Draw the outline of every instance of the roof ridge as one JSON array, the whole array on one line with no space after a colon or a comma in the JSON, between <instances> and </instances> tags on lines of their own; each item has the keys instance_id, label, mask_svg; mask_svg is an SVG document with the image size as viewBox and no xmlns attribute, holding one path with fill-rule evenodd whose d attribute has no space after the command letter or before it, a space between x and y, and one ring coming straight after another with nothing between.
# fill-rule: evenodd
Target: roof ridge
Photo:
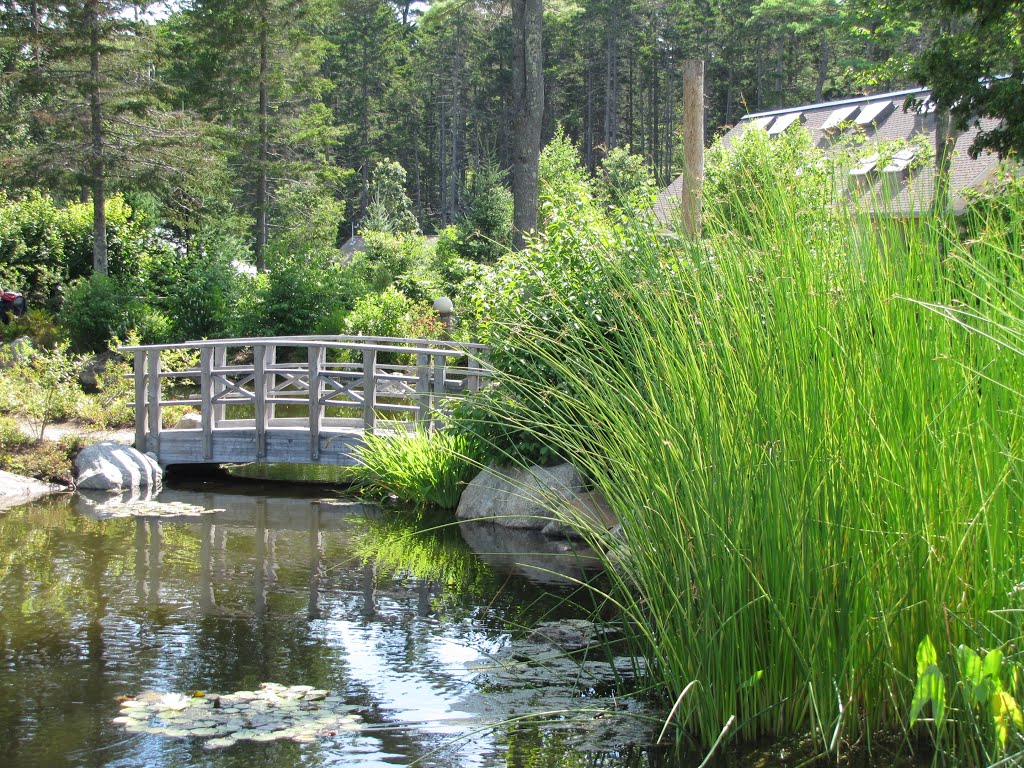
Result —
<instances>
[{"instance_id":1,"label":"roof ridge","mask_svg":"<svg viewBox=\"0 0 1024 768\"><path fill-rule=\"evenodd\" d=\"M806 104L798 106L747 114L742 117L740 121L804 111L810 109L819 109L871 102L918 94L931 93L931 89L926 87L920 87L897 91L867 95L834 101Z\"/></svg>"}]
</instances>

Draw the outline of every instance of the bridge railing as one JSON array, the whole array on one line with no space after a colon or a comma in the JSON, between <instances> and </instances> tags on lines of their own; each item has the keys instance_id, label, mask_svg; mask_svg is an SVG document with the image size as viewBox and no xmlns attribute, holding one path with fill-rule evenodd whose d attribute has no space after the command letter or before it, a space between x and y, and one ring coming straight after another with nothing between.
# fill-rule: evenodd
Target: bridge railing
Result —
<instances>
[{"instance_id":1,"label":"bridge railing","mask_svg":"<svg viewBox=\"0 0 1024 768\"><path fill-rule=\"evenodd\" d=\"M433 429L443 419L442 400L479 389L490 373L482 357L487 348L479 344L408 338L351 336L288 336L204 340L172 344L125 346L120 351L134 355L135 446L159 453L165 408L184 405L199 409L198 440L203 459L212 460L218 430L255 430L256 460L267 459L267 432L272 429L309 430L309 461L318 461L322 433L339 430L392 431L418 426ZM173 364L187 357L192 364ZM180 386L164 387L170 380Z\"/></svg>"}]
</instances>

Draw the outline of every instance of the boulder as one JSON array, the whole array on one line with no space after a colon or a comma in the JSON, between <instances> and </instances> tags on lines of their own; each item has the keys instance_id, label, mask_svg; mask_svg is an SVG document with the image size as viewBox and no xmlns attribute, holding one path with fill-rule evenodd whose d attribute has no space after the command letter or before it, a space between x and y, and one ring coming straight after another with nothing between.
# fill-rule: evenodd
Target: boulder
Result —
<instances>
[{"instance_id":1,"label":"boulder","mask_svg":"<svg viewBox=\"0 0 1024 768\"><path fill-rule=\"evenodd\" d=\"M112 441L104 441L83 449L76 457L74 463L76 474L76 487L90 490L119 491L159 486L162 476L162 471L158 463L152 458L129 446Z\"/></svg>"},{"instance_id":2,"label":"boulder","mask_svg":"<svg viewBox=\"0 0 1024 768\"><path fill-rule=\"evenodd\" d=\"M584 487L576 470L570 463L548 468L535 466L525 469L492 466L484 469L469 483L462 495L456 513L458 520L487 520L508 528L540 530L555 518L552 508L583 493Z\"/></svg>"},{"instance_id":3,"label":"boulder","mask_svg":"<svg viewBox=\"0 0 1024 768\"><path fill-rule=\"evenodd\" d=\"M563 538L578 539L582 538L580 531L588 530L598 532L609 530L618 525L618 521L608 502L599 490L581 494L559 506L555 512L556 518L547 524L542 530L543 535L553 538Z\"/></svg>"},{"instance_id":4,"label":"boulder","mask_svg":"<svg viewBox=\"0 0 1024 768\"><path fill-rule=\"evenodd\" d=\"M11 507L30 502L47 495L67 489L62 486L47 483L31 478L0 470L0 510L5 510Z\"/></svg>"},{"instance_id":5,"label":"boulder","mask_svg":"<svg viewBox=\"0 0 1024 768\"><path fill-rule=\"evenodd\" d=\"M78 373L79 383L85 393L95 393L99 388L99 376L106 368L109 362L117 357L117 353L107 351L94 356L85 361Z\"/></svg>"},{"instance_id":6,"label":"boulder","mask_svg":"<svg viewBox=\"0 0 1024 768\"><path fill-rule=\"evenodd\" d=\"M176 429L201 429L202 425L201 415L197 413L187 413L182 415L173 428Z\"/></svg>"}]
</instances>

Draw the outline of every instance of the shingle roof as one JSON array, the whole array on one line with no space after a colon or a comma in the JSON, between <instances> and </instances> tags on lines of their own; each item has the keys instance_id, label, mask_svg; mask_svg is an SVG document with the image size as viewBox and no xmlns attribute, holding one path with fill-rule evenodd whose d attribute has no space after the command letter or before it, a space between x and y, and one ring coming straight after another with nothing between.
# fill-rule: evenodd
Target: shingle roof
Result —
<instances>
[{"instance_id":1,"label":"shingle roof","mask_svg":"<svg viewBox=\"0 0 1024 768\"><path fill-rule=\"evenodd\" d=\"M870 141L885 142L925 135L933 147L936 133L936 118L933 110L906 111L903 105L910 95L927 104L929 89L912 89L843 100L748 114L721 139L726 148L747 130L762 128L771 132L771 127L785 123L802 124L817 145L825 149L836 141L834 126L839 120L865 123L860 128L847 130L863 130L868 141L863 154L871 155ZM889 166L885 174L872 167L863 177L865 200L890 213L912 214L930 208L934 197L934 166L929 164L908 173ZM950 180L954 211L961 213L967 204L962 195L966 189L977 189L994 176L999 164L996 154L983 153L973 160L967 151L979 132L997 126L998 120L984 118L980 125L958 135L952 162ZM661 224L671 224L676 217L682 188L682 175L658 194L654 212Z\"/></svg>"}]
</instances>

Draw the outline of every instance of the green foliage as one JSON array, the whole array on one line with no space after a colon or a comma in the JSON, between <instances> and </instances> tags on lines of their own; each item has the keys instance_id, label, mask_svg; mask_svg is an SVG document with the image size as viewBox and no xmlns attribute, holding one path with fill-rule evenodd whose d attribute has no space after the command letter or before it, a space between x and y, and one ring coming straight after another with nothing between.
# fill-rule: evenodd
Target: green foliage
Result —
<instances>
[{"instance_id":1,"label":"green foliage","mask_svg":"<svg viewBox=\"0 0 1024 768\"><path fill-rule=\"evenodd\" d=\"M70 354L67 344L60 344L48 351L34 350L20 356L18 360L8 359L0 375L0 402L6 412L26 419L32 427L39 443L43 440L46 426L57 420L62 420L74 415L81 394L76 377L84 359Z\"/></svg>"},{"instance_id":2,"label":"green foliage","mask_svg":"<svg viewBox=\"0 0 1024 768\"><path fill-rule=\"evenodd\" d=\"M657 192L656 186L648 165L642 156L631 153L630 146L612 148L602 163L598 178L598 191L602 201L607 207L614 207L634 214L649 209Z\"/></svg>"},{"instance_id":3,"label":"green foliage","mask_svg":"<svg viewBox=\"0 0 1024 768\"><path fill-rule=\"evenodd\" d=\"M268 272L253 278L245 278L239 287L235 313L234 332L243 336L301 335L335 331L330 324L353 305L357 297L365 293L365 285L356 273L342 265L335 251L313 251L294 255L274 255L268 262Z\"/></svg>"},{"instance_id":4,"label":"green foliage","mask_svg":"<svg viewBox=\"0 0 1024 768\"><path fill-rule=\"evenodd\" d=\"M121 279L104 275L96 274L88 278L79 278L68 286L59 320L71 339L73 347L80 352L98 352L106 349L111 339L117 337L126 337L131 330L140 329L143 342L154 343L166 340L167 324L158 311L148 306L134 295Z\"/></svg>"},{"instance_id":5,"label":"green foliage","mask_svg":"<svg viewBox=\"0 0 1024 768\"><path fill-rule=\"evenodd\" d=\"M361 232L386 232L400 234L419 233L419 226L412 208L412 203L406 192L406 171L398 162L385 158L376 165L370 186L370 203L361 226Z\"/></svg>"},{"instance_id":6,"label":"green foliage","mask_svg":"<svg viewBox=\"0 0 1024 768\"><path fill-rule=\"evenodd\" d=\"M940 659L930 639L927 635L918 647L916 684L910 710L909 723L913 727L929 704L932 715L928 729L938 751L951 748L960 740L960 749L972 764L991 763L1018 753L1024 738L1024 716L1017 700L1022 691L1022 669L1019 662L1008 659L997 649L987 651L983 656L962 643L944 659ZM943 664L950 670L944 673Z\"/></svg>"},{"instance_id":7,"label":"green foliage","mask_svg":"<svg viewBox=\"0 0 1024 768\"><path fill-rule=\"evenodd\" d=\"M511 192L503 185L505 174L495 163L486 163L473 174L466 199L466 210L457 221L457 238L453 244L457 253L465 259L479 263L492 264L511 248L513 237L513 200Z\"/></svg>"},{"instance_id":8,"label":"green foliage","mask_svg":"<svg viewBox=\"0 0 1024 768\"><path fill-rule=\"evenodd\" d=\"M821 754L832 754L864 734L908 729L911 711L949 729L939 748L965 765L989 765L1004 723L1008 754L1020 749L1013 731L1020 691L1002 685L1012 698L973 699L978 715L972 720L950 680L950 667L920 639L940 625L950 646L1019 648L1024 638L1018 573L1024 568L1024 540L1018 538L1020 455L1024 447L1024 360L1009 349L1024 349L1020 243L1024 206L1010 201L968 224L964 240L942 218L867 217L845 194L845 174L791 172L813 156L794 135L773 148L755 136L741 152L750 170L710 179L704 242L662 238L641 220L609 226L571 194L545 212L545 232L530 250L499 270L499 281L528 311L487 325L501 373L493 395L510 428L568 458L604 493L622 524L620 538L595 529L589 535L612 580L612 597L630 619L635 653L648 659L652 686L673 701L692 683L700 688L681 702L674 723L709 748L734 716L730 738L743 740L811 733ZM789 151L796 159L777 172L767 158ZM920 662L916 705L909 680ZM947 317L981 332L970 334Z\"/></svg>"},{"instance_id":9,"label":"green foliage","mask_svg":"<svg viewBox=\"0 0 1024 768\"><path fill-rule=\"evenodd\" d=\"M606 288L597 277L601 274L601 262L608 257L615 228L594 196L591 182L580 165L578 153L570 141L563 136L552 141L541 154L541 233L525 251L506 255L480 285L475 295L475 311L480 318L479 332L481 341L489 345L488 363L511 376L533 376L553 385L558 378L542 361L531 357L513 341L512 330L526 326L541 329L554 338L572 332L580 314L591 314L600 323L600 306L606 297ZM544 439L524 434L516 427L525 415L522 404L508 392L484 392L459 407L461 428L470 430L495 451L547 463L557 460L557 454ZM631 249L626 245L614 258L628 257Z\"/></svg>"},{"instance_id":10,"label":"green foliage","mask_svg":"<svg viewBox=\"0 0 1024 768\"><path fill-rule=\"evenodd\" d=\"M1024 106L1021 99L1021 22L1024 6L1022 0L941 0L936 4L928 4L920 11L937 19L942 30L910 63L910 73L913 78L932 89L932 96L940 109L948 109L953 118L955 130L962 132L978 124L980 117L995 118L996 125L982 129L974 139L969 151L974 156L985 150L998 152L1001 157L1024 152Z\"/></svg>"},{"instance_id":11,"label":"green foliage","mask_svg":"<svg viewBox=\"0 0 1024 768\"><path fill-rule=\"evenodd\" d=\"M360 463L353 470L356 483L369 493L385 496L394 495L399 501L419 507L434 507L442 509L455 509L466 485L480 471L483 454L472 438L445 430L431 433L421 429L405 438L364 435L364 445L357 450L357 457Z\"/></svg>"},{"instance_id":12,"label":"green foliage","mask_svg":"<svg viewBox=\"0 0 1024 768\"><path fill-rule=\"evenodd\" d=\"M4 416L0 416L0 469L9 472L46 481L72 485L74 477L72 458L81 446L76 438L66 438L59 441L44 440L39 441L25 434L18 426L15 420Z\"/></svg>"}]
</instances>

